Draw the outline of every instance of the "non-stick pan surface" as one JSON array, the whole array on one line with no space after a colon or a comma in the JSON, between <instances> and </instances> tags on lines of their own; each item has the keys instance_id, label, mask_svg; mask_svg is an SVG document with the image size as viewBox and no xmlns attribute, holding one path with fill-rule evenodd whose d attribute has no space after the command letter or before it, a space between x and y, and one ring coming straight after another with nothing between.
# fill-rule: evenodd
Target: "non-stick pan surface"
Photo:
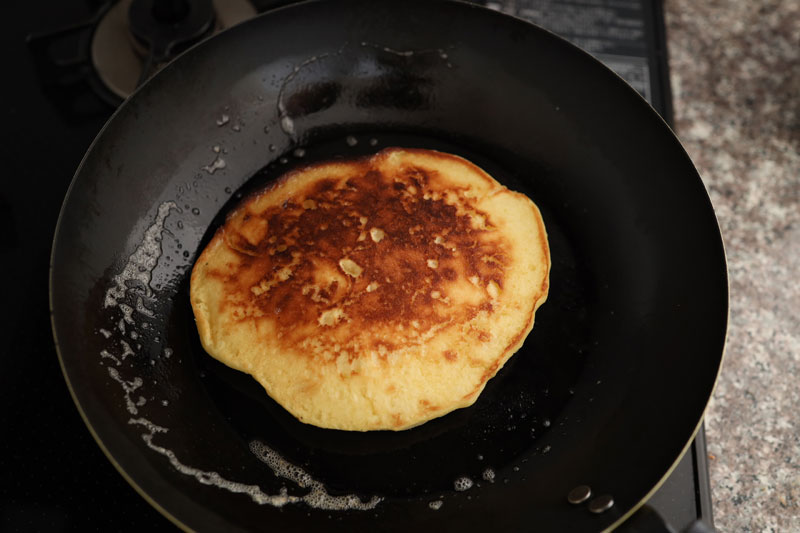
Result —
<instances>
[{"instance_id":1,"label":"non-stick pan surface","mask_svg":"<svg viewBox=\"0 0 800 533\"><path fill-rule=\"evenodd\" d=\"M680 144L659 117L630 87L589 56L551 34L525 22L462 3L344 1L308 3L277 10L224 33L181 56L123 104L96 139L76 174L63 207L52 254L51 301L55 336L67 381L87 424L113 463L149 501L181 526L197 530L328 530L595 531L617 524L654 490L694 436L720 365L727 315L727 282L723 248L713 211L700 179ZM324 430L300 424L268 398L252 379L216 363L200 347L188 302L187 279L194 259L236 198L293 167L314 160L371 153L387 146L425 147L453 152L472 160L509 187L526 193L540 206L549 235L553 261L550 296L524 346L491 382L475 405L406 432L352 433ZM316 508L303 501L274 506L283 495L355 495L373 509L340 511ZM567 502L566 494L578 484L614 497L614 507L599 515ZM266 446L325 486L304 481L295 470L280 477L252 450ZM323 506L340 505L343 500L322 497Z\"/></svg>"}]
</instances>

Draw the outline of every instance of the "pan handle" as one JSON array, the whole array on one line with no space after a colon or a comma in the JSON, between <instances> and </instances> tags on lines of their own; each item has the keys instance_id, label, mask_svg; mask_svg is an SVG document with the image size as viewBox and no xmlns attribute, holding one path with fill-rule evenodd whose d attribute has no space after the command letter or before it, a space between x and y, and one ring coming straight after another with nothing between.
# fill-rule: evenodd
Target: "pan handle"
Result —
<instances>
[{"instance_id":1,"label":"pan handle","mask_svg":"<svg viewBox=\"0 0 800 533\"><path fill-rule=\"evenodd\" d=\"M675 529L665 522L658 512L648 505L644 505L627 521L617 530L623 533L678 533ZM684 529L680 533L714 533L714 528L701 520L697 520Z\"/></svg>"}]
</instances>

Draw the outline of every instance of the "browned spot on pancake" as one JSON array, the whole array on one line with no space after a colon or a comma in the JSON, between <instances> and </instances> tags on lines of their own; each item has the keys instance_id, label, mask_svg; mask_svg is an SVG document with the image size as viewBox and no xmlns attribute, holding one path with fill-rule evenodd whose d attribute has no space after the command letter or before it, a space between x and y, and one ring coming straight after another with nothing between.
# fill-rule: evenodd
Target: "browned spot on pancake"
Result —
<instances>
[{"instance_id":1,"label":"browned spot on pancake","mask_svg":"<svg viewBox=\"0 0 800 533\"><path fill-rule=\"evenodd\" d=\"M490 334L485 331L480 331L479 330L477 336L480 341L484 342L488 342L491 338Z\"/></svg>"},{"instance_id":2,"label":"browned spot on pancake","mask_svg":"<svg viewBox=\"0 0 800 533\"><path fill-rule=\"evenodd\" d=\"M451 362L455 361L457 358L457 353L451 350L446 350L443 354L444 358Z\"/></svg>"},{"instance_id":3,"label":"browned spot on pancake","mask_svg":"<svg viewBox=\"0 0 800 533\"><path fill-rule=\"evenodd\" d=\"M418 340L420 335L434 328L470 320L480 311L493 312L492 304L484 297L465 305L449 305L447 297L459 283L483 291L490 279L502 288L508 259L504 251L507 245L498 231L493 230L491 215L476 208L477 200L463 195L447 200L448 184L435 172L424 168L406 167L400 172L384 175L370 159L347 165L346 174L317 180L295 191L288 199L278 201L281 185L291 179L291 173L264 191L253 196L230 216L222 230L225 244L238 256L238 262L229 262L227 271L209 273L223 279L227 291L225 304L242 308L237 317L269 316L277 328L277 337L288 346L294 346L323 329L328 340L362 356L367 352L347 345L362 330L379 331L393 342L373 342L371 347L381 355ZM485 220L483 226L474 226L475 217Z\"/></svg>"},{"instance_id":4,"label":"browned spot on pancake","mask_svg":"<svg viewBox=\"0 0 800 533\"><path fill-rule=\"evenodd\" d=\"M455 280L458 276L458 274L455 269L451 268L445 268L441 270L441 276L445 279L449 281L451 281Z\"/></svg>"},{"instance_id":5,"label":"browned spot on pancake","mask_svg":"<svg viewBox=\"0 0 800 533\"><path fill-rule=\"evenodd\" d=\"M436 405L431 404L429 400L425 399L420 399L419 402L420 406L422 410L428 412L435 411L439 409L440 408Z\"/></svg>"},{"instance_id":6,"label":"browned spot on pancake","mask_svg":"<svg viewBox=\"0 0 800 533\"><path fill-rule=\"evenodd\" d=\"M319 386L319 381L310 379L308 380L304 380L301 384L300 389L303 393L308 394L316 390Z\"/></svg>"},{"instance_id":7,"label":"browned spot on pancake","mask_svg":"<svg viewBox=\"0 0 800 533\"><path fill-rule=\"evenodd\" d=\"M372 348L380 353L385 353L391 352L397 349L396 345L392 343L387 341L380 340L378 341L372 341Z\"/></svg>"},{"instance_id":8,"label":"browned spot on pancake","mask_svg":"<svg viewBox=\"0 0 800 533\"><path fill-rule=\"evenodd\" d=\"M393 422L396 427L401 427L406 424L405 423L403 418L401 414L396 413L392 414L392 418Z\"/></svg>"}]
</instances>

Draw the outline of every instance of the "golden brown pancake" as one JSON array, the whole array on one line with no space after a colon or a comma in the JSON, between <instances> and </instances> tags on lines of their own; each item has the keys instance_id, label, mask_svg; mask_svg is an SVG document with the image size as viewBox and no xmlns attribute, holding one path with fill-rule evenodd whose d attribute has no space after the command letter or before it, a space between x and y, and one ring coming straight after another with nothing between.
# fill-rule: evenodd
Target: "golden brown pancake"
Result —
<instances>
[{"instance_id":1,"label":"golden brown pancake","mask_svg":"<svg viewBox=\"0 0 800 533\"><path fill-rule=\"evenodd\" d=\"M261 192L245 199L229 216L198 259L191 276L191 302L202 344L208 353L229 366L252 375L276 401L301 421L321 427L348 430L403 430L473 403L484 387L521 345L533 326L535 311L547 297L550 263L545 227L537 207L525 195L508 190L475 165L454 155L427 150L388 148L371 157L314 164L284 175Z\"/></svg>"}]
</instances>

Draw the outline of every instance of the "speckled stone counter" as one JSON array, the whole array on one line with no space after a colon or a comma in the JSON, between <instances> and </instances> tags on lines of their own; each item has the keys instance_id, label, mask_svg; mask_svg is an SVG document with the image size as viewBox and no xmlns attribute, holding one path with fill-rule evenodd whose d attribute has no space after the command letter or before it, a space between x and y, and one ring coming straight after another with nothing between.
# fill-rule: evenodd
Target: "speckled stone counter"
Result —
<instances>
[{"instance_id":1,"label":"speckled stone counter","mask_svg":"<svg viewBox=\"0 0 800 533\"><path fill-rule=\"evenodd\" d=\"M759 531L800 532L800 1L737 0L721 1L665 0L676 131L697 166L715 207L728 254L731 300L726 356L721 376L706 416L710 473L715 522L720 531L741 532Z\"/></svg>"}]
</instances>

